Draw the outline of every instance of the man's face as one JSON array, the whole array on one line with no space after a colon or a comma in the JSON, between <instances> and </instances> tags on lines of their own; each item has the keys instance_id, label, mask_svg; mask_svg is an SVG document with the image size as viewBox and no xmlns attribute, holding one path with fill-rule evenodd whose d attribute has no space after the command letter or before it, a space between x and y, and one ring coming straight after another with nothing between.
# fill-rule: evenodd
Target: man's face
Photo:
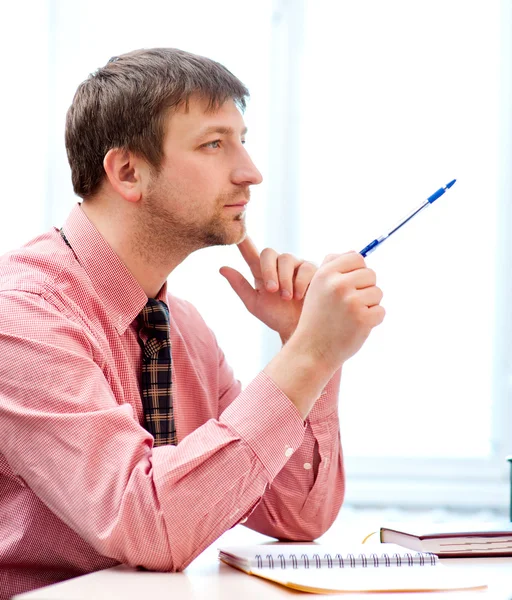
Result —
<instances>
[{"instance_id":1,"label":"man's face","mask_svg":"<svg viewBox=\"0 0 512 600\"><path fill-rule=\"evenodd\" d=\"M169 117L164 143L164 157L160 172L153 177L148 192L143 199L145 222L165 244L166 239L170 246L190 251L206 246L239 243L245 236L245 210L250 194L250 185L262 182L261 175L254 165L244 147L246 129L241 113L232 100L226 101L216 112L206 112L206 102L192 96L187 110L183 107Z\"/></svg>"}]
</instances>

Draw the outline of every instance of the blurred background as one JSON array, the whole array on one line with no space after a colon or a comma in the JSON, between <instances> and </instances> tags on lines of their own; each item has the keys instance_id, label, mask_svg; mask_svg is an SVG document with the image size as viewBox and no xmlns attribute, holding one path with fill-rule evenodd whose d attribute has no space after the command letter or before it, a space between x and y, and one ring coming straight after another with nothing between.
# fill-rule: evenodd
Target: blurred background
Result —
<instances>
[{"instance_id":1,"label":"blurred background","mask_svg":"<svg viewBox=\"0 0 512 600\"><path fill-rule=\"evenodd\" d=\"M0 100L2 192L0 203L0 253L19 245L54 225L60 226L75 202L64 146L64 118L78 84L112 56L141 47L176 47L212 58L224 64L247 85L252 95L245 116L248 127L247 148L264 176L263 184L254 189L247 219L250 234L261 249L268 245L320 263L325 254L363 248L450 180L457 178L454 188L366 259L383 289L387 318L344 369L340 413L347 472L347 507L395 507L507 515L509 498L506 456L512 453L512 243L512 0L231 0L178 2L173 0L29 0L1 3L2 82ZM279 349L279 339L250 316L217 269L228 264L247 272L235 247L201 250L190 257L169 278L170 291L195 303L215 333L239 379L246 385Z\"/></svg>"}]
</instances>

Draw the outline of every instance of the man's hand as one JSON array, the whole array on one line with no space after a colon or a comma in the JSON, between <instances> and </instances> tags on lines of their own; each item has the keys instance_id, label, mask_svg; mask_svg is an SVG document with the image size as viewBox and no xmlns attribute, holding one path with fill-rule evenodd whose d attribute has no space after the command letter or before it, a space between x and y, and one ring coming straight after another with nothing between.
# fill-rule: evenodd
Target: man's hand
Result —
<instances>
[{"instance_id":1,"label":"man's hand","mask_svg":"<svg viewBox=\"0 0 512 600\"><path fill-rule=\"evenodd\" d=\"M382 292L376 285L376 274L367 268L363 257L355 252L327 256L311 280L298 324L288 342L264 369L266 373L296 406L305 419L322 390L334 374L363 344L373 328L382 322L386 311L380 306Z\"/></svg>"},{"instance_id":2,"label":"man's hand","mask_svg":"<svg viewBox=\"0 0 512 600\"><path fill-rule=\"evenodd\" d=\"M284 344L295 330L301 314L305 295L317 268L314 264L298 259L290 254L279 254L274 250L268 248L259 253L251 238L247 237L237 246L249 267L254 278L254 288L241 273L231 267L221 267L220 272L228 281L249 311L269 327L278 332Z\"/></svg>"},{"instance_id":3,"label":"man's hand","mask_svg":"<svg viewBox=\"0 0 512 600\"><path fill-rule=\"evenodd\" d=\"M374 271L367 268L363 257L357 252L349 252L344 254L330 255L325 258L310 284L308 295L305 300L301 318L293 339L301 339L301 347L321 359L326 366L337 369L361 347L373 328L381 323L385 315L384 308L380 305L383 295L381 290L376 285L376 276Z\"/></svg>"}]
</instances>

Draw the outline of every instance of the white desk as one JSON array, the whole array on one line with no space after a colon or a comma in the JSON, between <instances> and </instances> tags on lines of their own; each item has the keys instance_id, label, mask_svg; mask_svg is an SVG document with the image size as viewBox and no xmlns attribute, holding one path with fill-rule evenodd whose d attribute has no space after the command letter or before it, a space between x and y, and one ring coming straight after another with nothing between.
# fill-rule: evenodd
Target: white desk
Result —
<instances>
[{"instance_id":1,"label":"white desk","mask_svg":"<svg viewBox=\"0 0 512 600\"><path fill-rule=\"evenodd\" d=\"M175 600L276 600L301 596L314 600L316 598L332 598L332 595L316 595L294 591L262 579L245 574L217 561L217 546L262 543L275 541L240 526L228 532L208 548L181 573L162 573L139 571L123 566L119 566L80 577L17 596L15 600L148 600L155 598L169 598ZM443 560L444 564L482 571L486 576L489 586L489 592L460 592L435 593L435 597L443 596L455 600L462 598L489 600L512 600L512 557L491 559L457 559ZM369 529L361 527L349 530L345 528L334 527L317 541L331 544L338 541L359 543ZM433 594L378 594L378 599L420 600ZM343 594L343 598L361 598L361 595Z\"/></svg>"}]
</instances>

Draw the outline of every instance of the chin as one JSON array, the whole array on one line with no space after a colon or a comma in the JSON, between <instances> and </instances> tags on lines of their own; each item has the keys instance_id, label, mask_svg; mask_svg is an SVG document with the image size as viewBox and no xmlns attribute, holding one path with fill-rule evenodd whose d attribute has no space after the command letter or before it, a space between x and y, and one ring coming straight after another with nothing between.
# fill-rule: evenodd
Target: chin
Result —
<instances>
[{"instance_id":1,"label":"chin","mask_svg":"<svg viewBox=\"0 0 512 600\"><path fill-rule=\"evenodd\" d=\"M243 229L236 233L231 233L230 235L226 235L226 240L224 244L225 245L229 245L238 244L244 240L247 235L247 232L244 226Z\"/></svg>"},{"instance_id":2,"label":"chin","mask_svg":"<svg viewBox=\"0 0 512 600\"><path fill-rule=\"evenodd\" d=\"M237 244L244 240L247 235L245 220L244 216L241 216L241 218L237 218L230 223L229 226L225 228L224 232L225 236L225 240L224 245L228 245Z\"/></svg>"},{"instance_id":3,"label":"chin","mask_svg":"<svg viewBox=\"0 0 512 600\"><path fill-rule=\"evenodd\" d=\"M241 220L230 222L229 226L226 226L221 229L217 227L215 230L212 230L203 237L201 246L205 247L237 244L244 240L247 234L245 222Z\"/></svg>"}]
</instances>

